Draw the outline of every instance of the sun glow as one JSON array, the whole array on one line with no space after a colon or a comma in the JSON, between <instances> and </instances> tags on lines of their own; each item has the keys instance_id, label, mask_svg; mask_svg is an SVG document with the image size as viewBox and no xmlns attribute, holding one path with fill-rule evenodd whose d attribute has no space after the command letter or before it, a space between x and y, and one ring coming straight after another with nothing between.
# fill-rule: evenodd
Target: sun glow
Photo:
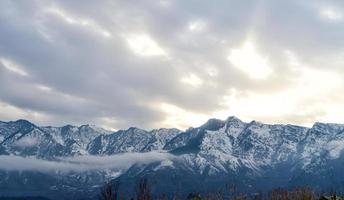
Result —
<instances>
[{"instance_id":1,"label":"sun glow","mask_svg":"<svg viewBox=\"0 0 344 200\"><path fill-rule=\"evenodd\" d=\"M159 125L163 127L176 127L182 129L183 129L187 128L191 126L195 127L199 126L204 123L209 119L209 116L207 115L202 114L198 113L194 113L183 109L175 105L163 102L158 104L161 111L165 113L167 117L161 122L159 122Z\"/></svg>"},{"instance_id":2,"label":"sun glow","mask_svg":"<svg viewBox=\"0 0 344 200\"><path fill-rule=\"evenodd\" d=\"M189 31L195 32L199 32L205 29L206 24L204 24L206 23L200 20L196 20L198 21L193 21L188 24L188 27Z\"/></svg>"},{"instance_id":3,"label":"sun glow","mask_svg":"<svg viewBox=\"0 0 344 200\"><path fill-rule=\"evenodd\" d=\"M255 79L266 79L272 72L272 70L268 63L268 59L267 58L262 56L258 53L256 51L254 44L249 41L247 41L241 48L231 49L230 55L226 58L233 64L233 66L247 74L250 78Z\"/></svg>"},{"instance_id":4,"label":"sun glow","mask_svg":"<svg viewBox=\"0 0 344 200\"><path fill-rule=\"evenodd\" d=\"M271 93L261 93L253 91L242 92L233 88L225 99L224 104L228 106L228 110L217 113L217 116L225 117L230 113L248 121L253 119L269 123L293 123L302 125L311 126L315 121L332 122L339 122L343 121L342 114L344 111L339 104L333 100L337 95L343 83L341 75L332 71L324 69L311 67L300 61L295 53L291 51L286 51L286 62L292 71L296 74L289 88Z\"/></svg>"},{"instance_id":5,"label":"sun glow","mask_svg":"<svg viewBox=\"0 0 344 200\"><path fill-rule=\"evenodd\" d=\"M335 10L331 8L327 8L327 9L322 10L320 14L321 14L321 16L329 20L333 21L337 21L342 19L343 17L341 13L336 10Z\"/></svg>"}]
</instances>

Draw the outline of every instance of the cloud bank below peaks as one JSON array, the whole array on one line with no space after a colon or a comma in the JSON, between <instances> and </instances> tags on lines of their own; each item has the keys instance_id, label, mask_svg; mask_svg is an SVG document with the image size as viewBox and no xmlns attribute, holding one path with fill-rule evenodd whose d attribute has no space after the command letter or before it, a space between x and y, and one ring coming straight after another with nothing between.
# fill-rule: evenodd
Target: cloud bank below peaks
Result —
<instances>
[{"instance_id":1,"label":"cloud bank below peaks","mask_svg":"<svg viewBox=\"0 0 344 200\"><path fill-rule=\"evenodd\" d=\"M167 161L175 159L173 155L163 152L148 152L146 153L126 153L108 156L90 156L92 155L69 157L59 158L59 160L52 161L39 159L34 157L24 157L9 155L4 155L0 156L0 170L11 171L34 171L47 173L56 171L65 173L72 172L81 172L99 170L115 170L122 171L127 169L131 166L135 164L150 164L148 163Z\"/></svg>"}]
</instances>

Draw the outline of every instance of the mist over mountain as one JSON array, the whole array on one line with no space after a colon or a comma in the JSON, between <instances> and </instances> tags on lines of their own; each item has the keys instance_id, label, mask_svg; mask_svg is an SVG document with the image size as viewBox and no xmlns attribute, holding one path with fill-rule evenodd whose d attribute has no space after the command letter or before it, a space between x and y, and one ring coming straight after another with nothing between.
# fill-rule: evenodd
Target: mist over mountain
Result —
<instances>
[{"instance_id":1,"label":"mist over mountain","mask_svg":"<svg viewBox=\"0 0 344 200\"><path fill-rule=\"evenodd\" d=\"M337 191L344 191L344 176L341 170L344 163L342 151L344 147L344 125L336 124L315 123L311 128L292 125L271 124L265 124L255 121L247 123L235 117L230 117L225 120L211 119L201 126L183 131L176 129L157 129L148 131L133 127L128 129L111 132L91 125L75 126L68 125L61 127L40 127L26 120L0 122L0 195L43 195L51 198L62 197L68 199L79 197L92 198L104 183L111 181L119 181L123 187L119 190L128 194L136 193L133 189L140 178L145 177L151 181L153 194L168 194L175 193L184 194L194 191L211 192L235 184L240 191L247 192L262 191L277 187L307 186L320 190L328 190L335 187Z\"/></svg>"}]
</instances>

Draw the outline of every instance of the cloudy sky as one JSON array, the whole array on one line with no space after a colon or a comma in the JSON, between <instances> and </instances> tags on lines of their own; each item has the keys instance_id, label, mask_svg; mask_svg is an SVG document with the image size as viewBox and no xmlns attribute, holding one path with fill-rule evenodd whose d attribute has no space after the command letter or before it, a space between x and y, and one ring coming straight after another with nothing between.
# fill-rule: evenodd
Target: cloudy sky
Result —
<instances>
[{"instance_id":1,"label":"cloudy sky","mask_svg":"<svg viewBox=\"0 0 344 200\"><path fill-rule=\"evenodd\" d=\"M309 126L315 121L344 122L344 1L320 0L305 1L293 0L220 0L214 1L186 0L140 0L68 1L40 0L24 1L1 0L0 5L0 120L5 121L24 118L41 125L84 124L88 123L114 129L136 126L148 129L160 127L174 127L183 128L200 125L209 118L224 118L234 115L248 121L253 119L270 123L292 123Z\"/></svg>"}]
</instances>

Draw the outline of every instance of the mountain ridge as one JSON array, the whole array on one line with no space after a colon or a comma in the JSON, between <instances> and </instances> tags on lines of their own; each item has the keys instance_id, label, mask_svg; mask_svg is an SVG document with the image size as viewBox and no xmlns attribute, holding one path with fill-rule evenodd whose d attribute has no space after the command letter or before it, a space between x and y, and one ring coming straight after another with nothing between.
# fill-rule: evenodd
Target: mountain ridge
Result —
<instances>
[{"instance_id":1,"label":"mountain ridge","mask_svg":"<svg viewBox=\"0 0 344 200\"><path fill-rule=\"evenodd\" d=\"M6 122L0 122L0 155L6 156L33 157L44 160L58 162L65 157L70 160L84 156L88 159L105 160L115 156L113 162L116 166L116 156L133 157L141 157L141 163L135 162L126 168L91 169L86 172L61 172L47 173L24 171L26 175L9 172L0 169L0 178L8 181L0 181L0 196L3 187L18 188L17 184L12 183L15 176L19 185L24 185L25 180L33 180L41 176L51 181L47 183L49 192L53 193L58 191L51 188L57 188L67 194L75 194L86 189L97 188L106 181L117 180L128 186L127 188L133 188L139 178L148 177L157 184L152 189L156 194L171 191L191 191L198 188L203 191L208 191L227 184L236 184L244 191L253 191L253 189L266 190L272 187L310 186L319 189L327 189L333 187L344 189L342 170L344 165L344 157L342 153L344 146L344 125L340 124L315 122L312 127L306 127L288 124L265 124L254 120L250 122L243 122L238 117L231 116L224 120L210 119L201 126L182 131L173 128L169 129L165 128L155 129L149 131L135 127L111 132L90 125L54 127L48 126L39 127L26 120L21 120ZM151 161L142 163L145 154L156 158ZM186 187L182 190L175 183L179 183ZM73 161L74 165L80 161ZM135 191L125 191L131 193Z\"/></svg>"}]
</instances>

